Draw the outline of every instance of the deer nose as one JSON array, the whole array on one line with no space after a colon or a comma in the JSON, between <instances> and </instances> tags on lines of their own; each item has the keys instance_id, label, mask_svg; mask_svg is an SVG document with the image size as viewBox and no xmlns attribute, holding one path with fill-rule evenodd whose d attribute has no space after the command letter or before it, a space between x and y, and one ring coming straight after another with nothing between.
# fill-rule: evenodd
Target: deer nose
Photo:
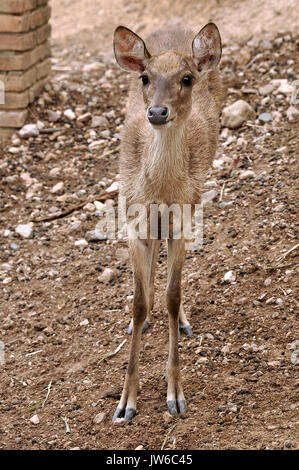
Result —
<instances>
[{"instance_id":1,"label":"deer nose","mask_svg":"<svg viewBox=\"0 0 299 470\"><path fill-rule=\"evenodd\" d=\"M150 123L156 125L158 125L165 124L169 116L169 109L166 107L150 107L147 112L147 117Z\"/></svg>"}]
</instances>

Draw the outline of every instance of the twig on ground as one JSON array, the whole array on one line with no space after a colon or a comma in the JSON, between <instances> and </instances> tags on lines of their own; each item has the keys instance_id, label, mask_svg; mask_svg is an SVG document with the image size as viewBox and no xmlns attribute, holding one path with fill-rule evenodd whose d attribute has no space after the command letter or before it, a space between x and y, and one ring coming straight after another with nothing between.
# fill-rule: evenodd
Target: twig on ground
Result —
<instances>
[{"instance_id":1,"label":"twig on ground","mask_svg":"<svg viewBox=\"0 0 299 470\"><path fill-rule=\"evenodd\" d=\"M70 433L70 428L66 418L62 416L61 417L65 424L66 428L66 433Z\"/></svg>"},{"instance_id":2,"label":"twig on ground","mask_svg":"<svg viewBox=\"0 0 299 470\"><path fill-rule=\"evenodd\" d=\"M102 191L99 195L95 196L93 196L77 204L72 206L65 210L58 213L55 213L44 217L36 218L33 219L34 222L44 222L65 217L69 215L75 211L80 209L89 203L105 199L109 197L111 198L118 194L118 190L114 190L116 191L106 192L108 191Z\"/></svg>"},{"instance_id":3,"label":"twig on ground","mask_svg":"<svg viewBox=\"0 0 299 470\"><path fill-rule=\"evenodd\" d=\"M174 430L178 423L175 423L170 429L167 433L162 444L161 450L163 450L168 438L173 430Z\"/></svg>"},{"instance_id":4,"label":"twig on ground","mask_svg":"<svg viewBox=\"0 0 299 470\"><path fill-rule=\"evenodd\" d=\"M42 402L41 404L41 408L44 408L46 402L49 396L51 388L52 382L53 381L50 381L47 388L47 393L45 398Z\"/></svg>"},{"instance_id":5,"label":"twig on ground","mask_svg":"<svg viewBox=\"0 0 299 470\"><path fill-rule=\"evenodd\" d=\"M109 358L117 354L119 351L127 341L127 339L124 339L117 348L113 351L108 353L101 357L98 363L100 363Z\"/></svg>"},{"instance_id":6,"label":"twig on ground","mask_svg":"<svg viewBox=\"0 0 299 470\"><path fill-rule=\"evenodd\" d=\"M276 261L277 263L279 262L286 257L286 256L299 247L299 243L297 244L290 249L285 253L279 257Z\"/></svg>"}]
</instances>

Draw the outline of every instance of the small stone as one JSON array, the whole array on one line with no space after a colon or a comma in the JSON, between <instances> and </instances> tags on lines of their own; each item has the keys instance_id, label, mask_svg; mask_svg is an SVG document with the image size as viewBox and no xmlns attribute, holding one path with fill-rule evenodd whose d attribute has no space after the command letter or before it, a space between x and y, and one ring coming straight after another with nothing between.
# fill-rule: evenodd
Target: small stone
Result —
<instances>
[{"instance_id":1,"label":"small stone","mask_svg":"<svg viewBox=\"0 0 299 470\"><path fill-rule=\"evenodd\" d=\"M98 148L103 146L105 144L105 140L101 139L102 140L97 140L93 142L91 142L88 146L89 150L94 150Z\"/></svg>"},{"instance_id":2,"label":"small stone","mask_svg":"<svg viewBox=\"0 0 299 470\"><path fill-rule=\"evenodd\" d=\"M64 115L67 119L72 120L74 120L76 117L76 115L73 110L69 109L67 109L64 111Z\"/></svg>"},{"instance_id":3,"label":"small stone","mask_svg":"<svg viewBox=\"0 0 299 470\"><path fill-rule=\"evenodd\" d=\"M108 121L105 117L101 116L93 116L92 118L91 127L95 128L98 127L103 127L108 125Z\"/></svg>"},{"instance_id":4,"label":"small stone","mask_svg":"<svg viewBox=\"0 0 299 470\"><path fill-rule=\"evenodd\" d=\"M226 272L223 278L223 281L226 282L234 282L236 279L236 275L233 271L229 271L227 272Z\"/></svg>"},{"instance_id":5,"label":"small stone","mask_svg":"<svg viewBox=\"0 0 299 470\"><path fill-rule=\"evenodd\" d=\"M89 320L88 319L84 319L84 320L80 322L80 326L87 326L89 324Z\"/></svg>"},{"instance_id":6,"label":"small stone","mask_svg":"<svg viewBox=\"0 0 299 470\"><path fill-rule=\"evenodd\" d=\"M88 246L88 244L87 240L83 239L81 239L76 241L75 241L74 245L77 247L84 247Z\"/></svg>"},{"instance_id":7,"label":"small stone","mask_svg":"<svg viewBox=\"0 0 299 470\"><path fill-rule=\"evenodd\" d=\"M20 129L19 134L21 138L37 137L39 134L39 130L37 125L35 124L27 124Z\"/></svg>"},{"instance_id":8,"label":"small stone","mask_svg":"<svg viewBox=\"0 0 299 470\"><path fill-rule=\"evenodd\" d=\"M61 192L64 186L64 183L62 182L60 182L58 183L52 187L51 192L53 194L55 194Z\"/></svg>"},{"instance_id":9,"label":"small stone","mask_svg":"<svg viewBox=\"0 0 299 470\"><path fill-rule=\"evenodd\" d=\"M116 181L112 183L106 190L107 193L114 192L114 191L118 191L119 189L119 183L120 182Z\"/></svg>"},{"instance_id":10,"label":"small stone","mask_svg":"<svg viewBox=\"0 0 299 470\"><path fill-rule=\"evenodd\" d=\"M265 286L269 286L270 285L272 281L271 278L267 278L266 280L265 278L264 284Z\"/></svg>"},{"instance_id":11,"label":"small stone","mask_svg":"<svg viewBox=\"0 0 299 470\"><path fill-rule=\"evenodd\" d=\"M201 199L203 206L207 205L213 201L217 196L217 191L214 189L211 190L207 192L203 193Z\"/></svg>"},{"instance_id":12,"label":"small stone","mask_svg":"<svg viewBox=\"0 0 299 470\"><path fill-rule=\"evenodd\" d=\"M58 176L61 172L61 168L59 167L53 167L55 168L51 169L49 173L50 177L54 177L53 178Z\"/></svg>"},{"instance_id":13,"label":"small stone","mask_svg":"<svg viewBox=\"0 0 299 470\"><path fill-rule=\"evenodd\" d=\"M116 271L110 268L105 268L105 269L101 275L98 279L100 282L107 283L111 281L116 277Z\"/></svg>"},{"instance_id":14,"label":"small stone","mask_svg":"<svg viewBox=\"0 0 299 470\"><path fill-rule=\"evenodd\" d=\"M286 112L288 120L291 121L292 121L296 118L294 117L299 115L299 109L298 109L294 106L290 106L287 110Z\"/></svg>"},{"instance_id":15,"label":"small stone","mask_svg":"<svg viewBox=\"0 0 299 470\"><path fill-rule=\"evenodd\" d=\"M8 277L4 278L2 282L4 282L2 283L6 285L12 282L12 278L11 277Z\"/></svg>"},{"instance_id":16,"label":"small stone","mask_svg":"<svg viewBox=\"0 0 299 470\"><path fill-rule=\"evenodd\" d=\"M87 112L88 113L85 113L81 115L77 118L77 121L80 122L84 123L89 121L91 118L91 113Z\"/></svg>"},{"instance_id":17,"label":"small stone","mask_svg":"<svg viewBox=\"0 0 299 470\"><path fill-rule=\"evenodd\" d=\"M95 207L93 203L87 203L83 208L84 211L93 212L95 211Z\"/></svg>"},{"instance_id":18,"label":"small stone","mask_svg":"<svg viewBox=\"0 0 299 470\"><path fill-rule=\"evenodd\" d=\"M239 176L240 179L243 180L250 178L252 178L256 177L256 175L254 171L250 170L244 170L246 171L242 171Z\"/></svg>"},{"instance_id":19,"label":"small stone","mask_svg":"<svg viewBox=\"0 0 299 470\"><path fill-rule=\"evenodd\" d=\"M271 94L277 87L278 86L274 83L270 83L260 87L259 89L259 93L264 96L267 95Z\"/></svg>"},{"instance_id":20,"label":"small stone","mask_svg":"<svg viewBox=\"0 0 299 470\"><path fill-rule=\"evenodd\" d=\"M229 353L230 351L230 345L228 344L224 346L223 346L221 350L221 351L224 355Z\"/></svg>"},{"instance_id":21,"label":"small stone","mask_svg":"<svg viewBox=\"0 0 299 470\"><path fill-rule=\"evenodd\" d=\"M30 422L35 425L39 424L40 422L39 418L37 414L33 415L30 419Z\"/></svg>"},{"instance_id":22,"label":"small stone","mask_svg":"<svg viewBox=\"0 0 299 470\"><path fill-rule=\"evenodd\" d=\"M23 238L25 238L27 239L32 237L33 233L33 227L31 223L29 224L20 224L15 228L15 232Z\"/></svg>"},{"instance_id":23,"label":"small stone","mask_svg":"<svg viewBox=\"0 0 299 470\"><path fill-rule=\"evenodd\" d=\"M231 105L223 109L222 114L222 126L227 127L233 129L240 127L245 121L255 119L255 112L253 108L246 102L242 100L239 100Z\"/></svg>"},{"instance_id":24,"label":"small stone","mask_svg":"<svg viewBox=\"0 0 299 470\"><path fill-rule=\"evenodd\" d=\"M220 209L227 207L228 207L234 204L234 201L230 200L232 201L221 201L219 204L219 208L222 208Z\"/></svg>"},{"instance_id":25,"label":"small stone","mask_svg":"<svg viewBox=\"0 0 299 470\"><path fill-rule=\"evenodd\" d=\"M140 445L136 447L135 450L145 450L143 446L144 445Z\"/></svg>"},{"instance_id":26,"label":"small stone","mask_svg":"<svg viewBox=\"0 0 299 470\"><path fill-rule=\"evenodd\" d=\"M61 115L61 112L59 111L47 110L48 117L48 121L51 122L56 122L60 119Z\"/></svg>"},{"instance_id":27,"label":"small stone","mask_svg":"<svg viewBox=\"0 0 299 470\"><path fill-rule=\"evenodd\" d=\"M103 239L100 235L101 234L98 234L96 230L92 230L87 232L86 233L86 240L90 242L95 242L99 241Z\"/></svg>"},{"instance_id":28,"label":"small stone","mask_svg":"<svg viewBox=\"0 0 299 470\"><path fill-rule=\"evenodd\" d=\"M266 112L261 114L260 114L258 118L260 122L264 122L263 123L272 121L273 119L273 117L271 113Z\"/></svg>"},{"instance_id":29,"label":"small stone","mask_svg":"<svg viewBox=\"0 0 299 470\"><path fill-rule=\"evenodd\" d=\"M93 422L95 424L99 424L103 421L105 417L105 413L101 412L102 413L99 413L94 417Z\"/></svg>"}]
</instances>

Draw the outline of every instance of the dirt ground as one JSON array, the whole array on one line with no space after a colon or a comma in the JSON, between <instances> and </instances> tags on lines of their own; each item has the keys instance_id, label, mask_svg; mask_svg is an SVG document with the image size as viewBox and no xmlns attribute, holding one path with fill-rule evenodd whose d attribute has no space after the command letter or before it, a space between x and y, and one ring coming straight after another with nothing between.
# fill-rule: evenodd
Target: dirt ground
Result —
<instances>
[{"instance_id":1,"label":"dirt ground","mask_svg":"<svg viewBox=\"0 0 299 470\"><path fill-rule=\"evenodd\" d=\"M0 449L134 449L141 444L146 449L160 449L167 434L165 449L298 449L298 280L298 116L290 116L291 94L286 90L264 92L261 88L275 79L286 79L289 84L298 77L298 18L294 17L294 2L269 1L263 8L258 1L198 2L194 0L169 2L113 1L108 2L53 0L53 73L43 95L31 106L29 123L39 123L40 135L25 140L16 136L0 149L0 340L4 343L5 360L0 366ZM118 179L118 151L129 77L114 64L111 53L111 37L114 27L120 22L145 34L153 27L166 24L164 11L168 4L169 21L185 18L188 25L200 27L212 17L225 37L221 73L229 91L224 106L242 98L255 108L257 118L234 130L221 128L218 152L203 191L215 190L217 195L204 209L204 245L200 251L188 253L183 278L184 305L194 331L192 339L182 335L179 348L184 389L189 411L184 417L170 418L166 411L166 391L165 370L168 348L168 322L165 302L166 262L165 244L160 251L156 281L156 298L150 329L143 335L140 359L141 388L138 404L138 414L132 424L121 427L111 425L111 420L121 392L128 357L130 338L126 333L132 302L132 274L125 240L91 242L87 236L99 220L94 203L82 204L90 198L117 204L117 197L96 197ZM15 232L16 225L31 223L33 230L31 238L23 238ZM114 270L114 277L107 283L102 282L101 275L107 267ZM81 207L60 219L54 215L81 203ZM272 120L264 123L258 116L271 112ZM96 116L104 118L94 128L90 119ZM232 281L224 282L223 276L232 270ZM53 220L33 222L53 214ZM125 341L116 355L110 355Z\"/></svg>"}]
</instances>

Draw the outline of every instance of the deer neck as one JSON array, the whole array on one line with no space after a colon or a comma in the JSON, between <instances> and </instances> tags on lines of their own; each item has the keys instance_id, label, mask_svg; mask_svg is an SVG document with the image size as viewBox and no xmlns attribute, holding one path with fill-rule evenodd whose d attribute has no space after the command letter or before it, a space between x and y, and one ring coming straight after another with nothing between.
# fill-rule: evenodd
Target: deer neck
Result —
<instances>
[{"instance_id":1,"label":"deer neck","mask_svg":"<svg viewBox=\"0 0 299 470\"><path fill-rule=\"evenodd\" d=\"M176 128L172 127L159 130L153 129L149 145L147 149L144 161L144 175L146 180L154 184L158 187L167 184L168 181L173 183L176 181L185 180L187 171L188 161L187 131L186 126L181 126Z\"/></svg>"}]
</instances>

